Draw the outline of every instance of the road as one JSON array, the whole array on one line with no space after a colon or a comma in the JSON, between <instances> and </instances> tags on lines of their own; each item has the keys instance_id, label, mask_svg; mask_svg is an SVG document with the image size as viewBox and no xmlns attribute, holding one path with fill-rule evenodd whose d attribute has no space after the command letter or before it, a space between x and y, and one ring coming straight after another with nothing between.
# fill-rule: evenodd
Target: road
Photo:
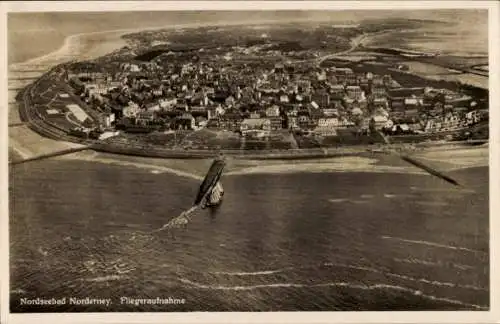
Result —
<instances>
[{"instance_id":1,"label":"road","mask_svg":"<svg viewBox=\"0 0 500 324\"><path fill-rule=\"evenodd\" d=\"M337 57L346 55L356 50L367 38L387 33L392 31L381 31L383 32L364 33L352 39L351 40L351 46L349 49L339 52L332 53L321 56L316 58L303 60L299 60L291 61L292 64L299 63L304 63L309 62L319 64L326 60Z\"/></svg>"}]
</instances>

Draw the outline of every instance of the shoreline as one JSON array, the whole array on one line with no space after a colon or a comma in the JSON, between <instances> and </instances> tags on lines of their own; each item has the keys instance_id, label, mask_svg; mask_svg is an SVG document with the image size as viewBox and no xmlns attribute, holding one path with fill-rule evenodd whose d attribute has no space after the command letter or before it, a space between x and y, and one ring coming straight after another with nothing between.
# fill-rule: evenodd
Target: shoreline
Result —
<instances>
[{"instance_id":1,"label":"shoreline","mask_svg":"<svg viewBox=\"0 0 500 324\"><path fill-rule=\"evenodd\" d=\"M307 173L342 173L346 172L377 173L412 174L417 175L430 176L429 174L409 164L395 160L394 157L386 156L366 155L326 157L298 160L287 159L283 160L277 159L270 160L238 159L228 157L225 176L232 176L274 174L272 175ZM104 164L129 167L147 170L154 174L167 173L200 181L213 160L208 158L193 159L188 161L182 159L141 157L126 155L119 155L94 151L85 151L58 157L56 158L63 161L95 162ZM422 152L414 157L420 160L429 162L445 173L474 168L489 167L489 152L487 147L479 147L474 149L465 149L457 150L457 154L453 155L453 151L434 151ZM393 164L390 159L394 159Z\"/></svg>"}]
</instances>

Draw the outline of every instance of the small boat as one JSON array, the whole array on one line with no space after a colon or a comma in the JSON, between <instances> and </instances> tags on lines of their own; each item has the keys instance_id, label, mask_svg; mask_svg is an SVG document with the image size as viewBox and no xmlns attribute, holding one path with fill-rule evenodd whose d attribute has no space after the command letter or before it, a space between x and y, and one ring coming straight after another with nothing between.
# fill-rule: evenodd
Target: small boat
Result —
<instances>
[{"instance_id":1,"label":"small boat","mask_svg":"<svg viewBox=\"0 0 500 324\"><path fill-rule=\"evenodd\" d=\"M220 182L217 182L217 183L211 192L207 200L203 206L201 207L214 207L218 205L222 202L222 198L224 194L224 190Z\"/></svg>"},{"instance_id":2,"label":"small boat","mask_svg":"<svg viewBox=\"0 0 500 324\"><path fill-rule=\"evenodd\" d=\"M225 166L225 161L222 159L216 159L212 164L206 176L201 185L196 198L194 202L194 206L199 205L203 208L210 206L214 206L220 204L224 191L220 182L221 175Z\"/></svg>"}]
</instances>

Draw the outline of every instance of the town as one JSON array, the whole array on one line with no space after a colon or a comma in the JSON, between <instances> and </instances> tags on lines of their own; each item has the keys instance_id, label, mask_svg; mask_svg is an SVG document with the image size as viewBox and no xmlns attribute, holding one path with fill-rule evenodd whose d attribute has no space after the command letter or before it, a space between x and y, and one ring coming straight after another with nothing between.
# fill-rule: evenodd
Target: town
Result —
<instances>
[{"instance_id":1,"label":"town","mask_svg":"<svg viewBox=\"0 0 500 324\"><path fill-rule=\"evenodd\" d=\"M383 137L387 136L396 142L417 142L435 139L471 139L475 125L488 125L488 104L462 91L433 87L432 84L400 85L397 75L405 74L406 66L394 65L383 74L370 71L370 64L350 64L334 59L317 62L318 53L274 46L258 42L246 46L176 49L148 50L137 56L130 46L99 60L72 63L64 67L59 77L65 92L58 94L58 100L71 97L77 101L58 107L46 107L44 114L49 119L64 115L71 123L67 133L80 138L90 138L125 144L140 143L175 149L278 149L305 149L347 145L383 143ZM486 136L487 127L482 127L479 136Z\"/></svg>"}]
</instances>

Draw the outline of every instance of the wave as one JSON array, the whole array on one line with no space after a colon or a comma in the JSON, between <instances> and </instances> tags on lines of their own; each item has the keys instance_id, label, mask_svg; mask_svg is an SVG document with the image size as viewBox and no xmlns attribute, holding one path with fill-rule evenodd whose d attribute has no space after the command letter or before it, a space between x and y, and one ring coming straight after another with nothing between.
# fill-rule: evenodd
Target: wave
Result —
<instances>
[{"instance_id":1,"label":"wave","mask_svg":"<svg viewBox=\"0 0 500 324\"><path fill-rule=\"evenodd\" d=\"M425 192L453 192L470 193L474 193L475 191L471 189L454 187L448 186L449 187L438 188L418 187L412 186L411 185L410 190L414 191Z\"/></svg>"},{"instance_id":2,"label":"wave","mask_svg":"<svg viewBox=\"0 0 500 324\"><path fill-rule=\"evenodd\" d=\"M396 278L403 280L421 283L436 286L455 288L468 289L480 291L489 291L489 289L472 285L464 285L448 282L444 282L422 278L417 278L405 275L385 271L385 270L364 266L351 265L333 262L325 262L319 266L322 267L338 267L375 273ZM315 270L319 267L288 267L284 268L271 270L265 270L250 272L229 272L225 271L209 272L212 274L235 276L262 276L285 272L310 268Z\"/></svg>"},{"instance_id":3,"label":"wave","mask_svg":"<svg viewBox=\"0 0 500 324\"><path fill-rule=\"evenodd\" d=\"M102 163L107 164L125 166L129 166L138 168L143 169L149 169L153 172L158 174L164 172L174 174L178 176L185 177L201 181L204 178L195 174L175 169L146 163L127 161L119 159L100 157L96 155L86 156L75 154L63 156L60 158L68 159L89 161Z\"/></svg>"},{"instance_id":4,"label":"wave","mask_svg":"<svg viewBox=\"0 0 500 324\"><path fill-rule=\"evenodd\" d=\"M449 205L449 203L448 202L438 201L416 201L415 203L418 205L426 206L431 207L444 207Z\"/></svg>"},{"instance_id":5,"label":"wave","mask_svg":"<svg viewBox=\"0 0 500 324\"><path fill-rule=\"evenodd\" d=\"M450 263L443 264L441 261L436 262L418 259L413 258L411 259L404 259L394 258L394 261L402 263L405 263L415 265L415 264L420 265L428 266L443 267L449 266L462 270L466 270L475 269L475 267L473 266L454 263L450 262Z\"/></svg>"},{"instance_id":6,"label":"wave","mask_svg":"<svg viewBox=\"0 0 500 324\"><path fill-rule=\"evenodd\" d=\"M329 202L333 203L337 203L348 202L354 204L364 204L369 202L368 200L362 200L364 199L358 200L353 200L345 198L338 198L336 199L328 199ZM366 197L362 197L364 198L366 199Z\"/></svg>"},{"instance_id":7,"label":"wave","mask_svg":"<svg viewBox=\"0 0 500 324\"><path fill-rule=\"evenodd\" d=\"M220 271L211 272L209 273L219 275L240 276L249 276L270 275L285 272L285 271L295 269L293 268L282 268L284 269L272 270L267 270L251 272L230 272Z\"/></svg>"},{"instance_id":8,"label":"wave","mask_svg":"<svg viewBox=\"0 0 500 324\"><path fill-rule=\"evenodd\" d=\"M88 278L82 279L83 281L90 282L104 282L121 280L129 278L127 276L117 275L107 275L105 276L101 276L92 278Z\"/></svg>"},{"instance_id":9,"label":"wave","mask_svg":"<svg viewBox=\"0 0 500 324\"><path fill-rule=\"evenodd\" d=\"M334 203L339 203L344 202L349 200L346 198L337 198L335 199L328 199L329 202Z\"/></svg>"},{"instance_id":10,"label":"wave","mask_svg":"<svg viewBox=\"0 0 500 324\"><path fill-rule=\"evenodd\" d=\"M440 301L462 306L469 307L480 310L486 310L489 308L484 306L462 302L462 301L425 294L421 291L401 286L385 284L375 284L371 285L365 284L359 284L347 282L331 282L315 284L287 283L278 283L242 286L207 285L195 282L187 279L181 278L180 281L185 284L197 289L221 290L232 291L243 291L263 289L290 288L340 287L365 290L392 290L410 293L419 297L436 301Z\"/></svg>"},{"instance_id":11,"label":"wave","mask_svg":"<svg viewBox=\"0 0 500 324\"><path fill-rule=\"evenodd\" d=\"M352 269L365 271L369 272L382 274L385 276L389 276L408 281L417 282L437 286L444 286L452 288L456 288L469 289L481 291L489 291L488 288L473 286L475 285L463 285L447 282L443 282L434 280L430 280L425 278L417 278L409 276L385 271L373 268L368 267L348 265L336 263L327 263L323 265L351 268Z\"/></svg>"},{"instance_id":12,"label":"wave","mask_svg":"<svg viewBox=\"0 0 500 324\"><path fill-rule=\"evenodd\" d=\"M464 251L468 252L477 253L487 254L487 252L479 250L473 249L472 249L465 247L455 246L438 243L426 241L418 240L411 240L397 237L385 236L381 236L382 239L389 239L406 243L425 245L439 248L443 248L447 249Z\"/></svg>"},{"instance_id":13,"label":"wave","mask_svg":"<svg viewBox=\"0 0 500 324\"><path fill-rule=\"evenodd\" d=\"M488 292L489 290L488 288L480 287L473 285L463 285L447 282L442 282L434 280L430 280L423 278L416 278L404 275L397 274L391 273L385 273L386 275L400 279L408 281L418 282L421 283L437 286L441 286L453 288L469 289L474 290L480 291L484 291Z\"/></svg>"},{"instance_id":14,"label":"wave","mask_svg":"<svg viewBox=\"0 0 500 324\"><path fill-rule=\"evenodd\" d=\"M41 246L36 250L41 254L41 255L46 256L48 255L48 251L43 250Z\"/></svg>"}]
</instances>

